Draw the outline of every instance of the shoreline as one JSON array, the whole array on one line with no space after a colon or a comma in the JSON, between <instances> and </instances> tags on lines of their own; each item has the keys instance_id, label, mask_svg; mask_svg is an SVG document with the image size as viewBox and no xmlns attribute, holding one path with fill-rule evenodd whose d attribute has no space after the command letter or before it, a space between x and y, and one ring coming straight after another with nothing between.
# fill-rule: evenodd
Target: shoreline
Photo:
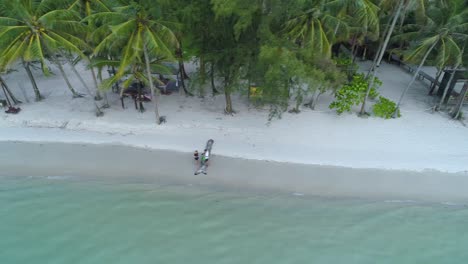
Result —
<instances>
[{"instance_id":1,"label":"shoreline","mask_svg":"<svg viewBox=\"0 0 468 264\"><path fill-rule=\"evenodd\" d=\"M0 126L0 142L61 143L65 144L106 145L113 145L159 151L172 151L186 153L191 153L196 149L200 150L204 146L206 139L198 134L186 139L185 134L174 134L172 138L167 137L174 128L173 127L153 128L155 133L142 134L126 133L89 131L85 129L73 129L53 127L28 127ZM426 172L455 173L468 175L468 168L455 163L446 162L447 166L443 168L439 166L427 167L428 163L420 158L407 161L397 160L393 161L380 158L376 155L369 155L368 150L364 151L349 149L349 153L336 154L336 158L332 160L314 159L317 153L300 152L295 155L291 155L292 151L288 149L286 157L279 158L274 155L267 155L271 152L275 154L275 147L282 150L286 147L280 144L267 149L263 145L256 149L245 142L239 142L237 138L230 139L211 132L215 141L214 154L230 158L303 165L336 167L346 169L370 169L394 171L405 171L422 173ZM331 156L336 149L326 150L321 146L312 152L328 152ZM396 156L400 153L387 153L386 157ZM354 159L361 154L365 155L361 159ZM262 152L254 151L264 147ZM311 152L310 148L305 151ZM309 154L312 158L308 159Z\"/></svg>"},{"instance_id":2,"label":"shoreline","mask_svg":"<svg viewBox=\"0 0 468 264\"><path fill-rule=\"evenodd\" d=\"M467 202L468 173L446 173L434 171L417 172L411 171L371 169L361 169L329 166L298 164L244 159L227 157L213 153L207 175L194 176L195 165L190 153L165 150L157 150L110 144L99 144L10 142L0 141L0 148L10 150L0 153L1 176L73 176L98 178L102 177L126 179L168 182L172 183L217 186L235 189L284 192L333 197L378 198L404 200L412 199L434 201Z\"/></svg>"}]
</instances>

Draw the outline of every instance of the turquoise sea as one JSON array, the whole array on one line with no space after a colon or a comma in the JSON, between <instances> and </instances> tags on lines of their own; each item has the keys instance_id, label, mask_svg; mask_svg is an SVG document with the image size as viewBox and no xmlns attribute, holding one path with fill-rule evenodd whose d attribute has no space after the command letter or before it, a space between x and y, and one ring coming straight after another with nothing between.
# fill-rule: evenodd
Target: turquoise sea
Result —
<instances>
[{"instance_id":1,"label":"turquoise sea","mask_svg":"<svg viewBox=\"0 0 468 264\"><path fill-rule=\"evenodd\" d=\"M468 208L465 204L439 203L428 203L404 200L375 200L313 197L296 193L258 193L239 190L177 185L158 185L158 183L87 179L76 177L0 177L0 263L5 264L79 264L200 263L269 263L468 263Z\"/></svg>"}]
</instances>

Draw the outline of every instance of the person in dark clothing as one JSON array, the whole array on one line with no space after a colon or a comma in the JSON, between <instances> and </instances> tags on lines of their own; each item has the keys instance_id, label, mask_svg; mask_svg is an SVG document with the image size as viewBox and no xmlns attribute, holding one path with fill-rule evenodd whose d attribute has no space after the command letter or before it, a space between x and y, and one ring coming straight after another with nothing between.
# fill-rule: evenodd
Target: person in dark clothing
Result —
<instances>
[{"instance_id":1,"label":"person in dark clothing","mask_svg":"<svg viewBox=\"0 0 468 264\"><path fill-rule=\"evenodd\" d=\"M197 150L195 150L194 154L194 158L197 162L199 159L199 154Z\"/></svg>"}]
</instances>

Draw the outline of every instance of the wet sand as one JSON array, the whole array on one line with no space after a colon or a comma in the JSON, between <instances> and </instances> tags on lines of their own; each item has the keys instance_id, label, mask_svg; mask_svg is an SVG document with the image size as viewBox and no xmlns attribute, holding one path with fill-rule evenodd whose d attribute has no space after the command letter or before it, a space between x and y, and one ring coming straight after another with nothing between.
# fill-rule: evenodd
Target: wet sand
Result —
<instances>
[{"instance_id":1,"label":"wet sand","mask_svg":"<svg viewBox=\"0 0 468 264\"><path fill-rule=\"evenodd\" d=\"M446 173L435 171L414 172L410 171L371 169L358 169L339 167L273 162L232 158L216 155L216 145L208 170L208 175L192 175L197 167L190 153L138 148L116 145L107 145L47 143L0 142L0 176L72 176L96 178L103 177L133 180L157 181L178 184L189 184L228 188L243 190L250 189L261 191L275 191L334 197L378 198L403 200L408 199L439 201L468 201L468 173Z\"/></svg>"}]
</instances>

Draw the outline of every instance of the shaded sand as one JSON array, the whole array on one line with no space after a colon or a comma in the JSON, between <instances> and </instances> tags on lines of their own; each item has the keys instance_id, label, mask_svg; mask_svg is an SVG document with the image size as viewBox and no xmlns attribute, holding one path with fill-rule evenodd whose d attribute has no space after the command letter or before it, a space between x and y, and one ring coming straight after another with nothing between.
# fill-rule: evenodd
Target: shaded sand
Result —
<instances>
[{"instance_id":1,"label":"shaded sand","mask_svg":"<svg viewBox=\"0 0 468 264\"><path fill-rule=\"evenodd\" d=\"M360 169L251 160L217 156L215 147L208 175L193 176L196 166L189 153L138 148L115 145L95 145L52 143L0 142L0 158L1 176L74 176L86 178L112 177L130 180L158 181L177 184L187 184L216 186L242 190L251 189L263 191L277 191L313 195L340 197L372 197L402 199L414 199L440 201L468 201L468 173L445 173L434 171L415 172L394 170Z\"/></svg>"}]
</instances>

